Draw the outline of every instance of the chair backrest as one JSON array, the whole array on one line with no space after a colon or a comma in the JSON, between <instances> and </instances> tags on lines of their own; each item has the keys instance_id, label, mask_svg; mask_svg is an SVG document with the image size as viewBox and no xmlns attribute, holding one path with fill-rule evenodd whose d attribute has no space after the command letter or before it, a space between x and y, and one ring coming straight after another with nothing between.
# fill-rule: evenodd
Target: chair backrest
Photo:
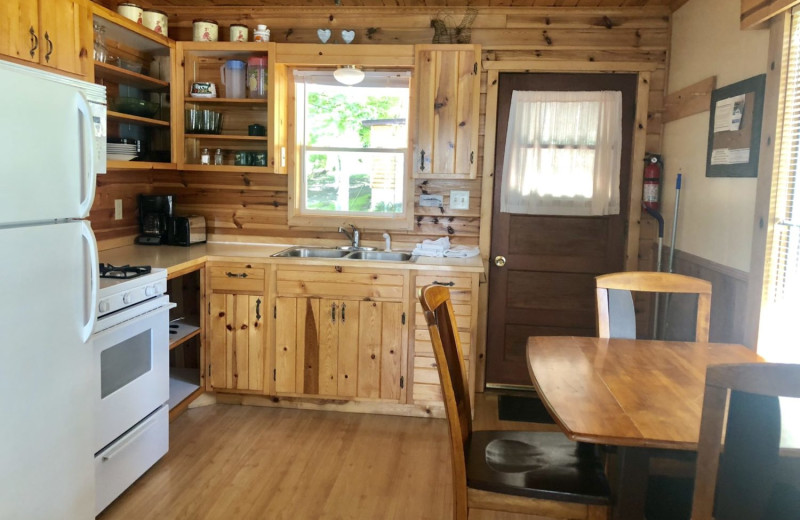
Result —
<instances>
[{"instance_id":1,"label":"chair backrest","mask_svg":"<svg viewBox=\"0 0 800 520\"><path fill-rule=\"evenodd\" d=\"M430 285L420 289L419 296L430 335L440 380L450 434L454 491L454 507L456 512L462 512L463 516L455 515L460 518L466 518L467 504L466 466L464 449L472 434L472 418L468 387L468 382L460 339L448 287Z\"/></svg>"},{"instance_id":2,"label":"chair backrest","mask_svg":"<svg viewBox=\"0 0 800 520\"><path fill-rule=\"evenodd\" d=\"M760 363L755 364L708 366L698 448L697 467L692 512L692 520L728 520L795 518L800 510L800 479L798 475L800 460L797 455L782 457L780 451L782 421L779 397L800 398L800 365ZM800 424L798 420L788 421L784 418L783 428L787 429L787 423Z\"/></svg>"},{"instance_id":3,"label":"chair backrest","mask_svg":"<svg viewBox=\"0 0 800 520\"><path fill-rule=\"evenodd\" d=\"M597 326L599 338L619 337L612 334L611 320L614 319L614 310L610 308L615 302L625 301L617 295L613 295L613 291L634 291L664 293L685 293L698 295L695 337L695 341L702 342L707 342L709 337L709 327L712 287L710 282L701 279L673 273L647 272L630 271L603 275L596 277Z\"/></svg>"}]
</instances>

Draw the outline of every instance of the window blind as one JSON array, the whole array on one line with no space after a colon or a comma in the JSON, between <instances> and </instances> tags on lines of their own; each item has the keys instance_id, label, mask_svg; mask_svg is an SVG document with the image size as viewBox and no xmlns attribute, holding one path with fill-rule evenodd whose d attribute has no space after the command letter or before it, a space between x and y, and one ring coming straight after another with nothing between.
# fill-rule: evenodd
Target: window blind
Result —
<instances>
[{"instance_id":1,"label":"window blind","mask_svg":"<svg viewBox=\"0 0 800 520\"><path fill-rule=\"evenodd\" d=\"M800 10L792 12L786 80L784 87L784 110L782 115L780 148L776 176L773 182L772 199L774 219L767 252L765 275L765 289L759 333L758 352L771 361L800 362L800 350L797 340L800 329L800 199L797 194L798 178L800 174Z\"/></svg>"}]
</instances>

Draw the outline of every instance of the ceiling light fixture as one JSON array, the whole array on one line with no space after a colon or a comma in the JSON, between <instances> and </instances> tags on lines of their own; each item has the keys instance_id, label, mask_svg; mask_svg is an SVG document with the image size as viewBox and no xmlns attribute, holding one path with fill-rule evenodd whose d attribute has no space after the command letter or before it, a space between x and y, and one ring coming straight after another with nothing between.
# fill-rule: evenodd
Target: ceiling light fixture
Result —
<instances>
[{"instance_id":1,"label":"ceiling light fixture","mask_svg":"<svg viewBox=\"0 0 800 520\"><path fill-rule=\"evenodd\" d=\"M333 72L334 77L339 83L350 86L355 85L363 81L365 76L365 73L354 65L346 65L338 68Z\"/></svg>"}]
</instances>

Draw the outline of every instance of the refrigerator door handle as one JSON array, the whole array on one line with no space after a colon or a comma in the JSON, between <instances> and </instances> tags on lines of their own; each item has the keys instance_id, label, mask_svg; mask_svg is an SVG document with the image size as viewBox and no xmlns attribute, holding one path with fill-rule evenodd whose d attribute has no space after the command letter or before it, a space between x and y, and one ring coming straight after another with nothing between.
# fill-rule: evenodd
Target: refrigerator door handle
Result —
<instances>
[{"instance_id":1,"label":"refrigerator door handle","mask_svg":"<svg viewBox=\"0 0 800 520\"><path fill-rule=\"evenodd\" d=\"M88 101L83 92L78 92L77 108L82 117L82 150L83 156L82 165L84 169L81 175L81 187L82 197L79 210L80 212L79 217L83 218L88 216L95 194L95 167L94 162L95 150L94 129L92 112Z\"/></svg>"},{"instance_id":2,"label":"refrigerator door handle","mask_svg":"<svg viewBox=\"0 0 800 520\"><path fill-rule=\"evenodd\" d=\"M85 315L87 316L87 322L83 324L81 336L85 344L91 336L97 320L97 298L99 287L99 261L96 241L90 225L87 221L81 221L82 226L81 231L82 237L86 242L89 253L90 285L88 293L84 297L87 311Z\"/></svg>"}]
</instances>

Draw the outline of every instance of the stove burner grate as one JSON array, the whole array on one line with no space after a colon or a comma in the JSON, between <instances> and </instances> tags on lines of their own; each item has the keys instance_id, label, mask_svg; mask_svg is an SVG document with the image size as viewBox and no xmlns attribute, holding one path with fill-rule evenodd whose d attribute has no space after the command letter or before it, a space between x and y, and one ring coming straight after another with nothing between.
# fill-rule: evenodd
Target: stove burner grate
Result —
<instances>
[{"instance_id":1,"label":"stove burner grate","mask_svg":"<svg viewBox=\"0 0 800 520\"><path fill-rule=\"evenodd\" d=\"M100 278L128 279L137 277L151 272L151 266L132 266L128 265L120 266L114 266L110 264L99 263Z\"/></svg>"}]
</instances>

